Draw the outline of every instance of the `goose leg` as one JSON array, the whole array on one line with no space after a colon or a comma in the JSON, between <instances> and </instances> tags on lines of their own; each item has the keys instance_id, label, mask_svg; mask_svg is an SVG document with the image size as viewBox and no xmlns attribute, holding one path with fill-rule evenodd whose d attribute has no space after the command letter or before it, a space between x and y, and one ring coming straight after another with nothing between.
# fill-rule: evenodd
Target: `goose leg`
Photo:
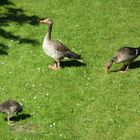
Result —
<instances>
[{"instance_id":1,"label":"goose leg","mask_svg":"<svg viewBox=\"0 0 140 140\"><path fill-rule=\"evenodd\" d=\"M60 62L57 62L57 67L59 71L61 67L60 66Z\"/></svg>"},{"instance_id":2,"label":"goose leg","mask_svg":"<svg viewBox=\"0 0 140 140\"><path fill-rule=\"evenodd\" d=\"M54 70L57 70L57 64L56 61L53 67Z\"/></svg>"},{"instance_id":3,"label":"goose leg","mask_svg":"<svg viewBox=\"0 0 140 140\"><path fill-rule=\"evenodd\" d=\"M55 60L53 67L52 65L47 66L50 68L48 69L59 70L60 68L60 62L56 62Z\"/></svg>"},{"instance_id":4,"label":"goose leg","mask_svg":"<svg viewBox=\"0 0 140 140\"><path fill-rule=\"evenodd\" d=\"M8 114L7 119L9 125L10 119L10 115Z\"/></svg>"},{"instance_id":5,"label":"goose leg","mask_svg":"<svg viewBox=\"0 0 140 140\"><path fill-rule=\"evenodd\" d=\"M124 65L120 71L122 73L126 73L129 67L129 65Z\"/></svg>"},{"instance_id":6,"label":"goose leg","mask_svg":"<svg viewBox=\"0 0 140 140\"><path fill-rule=\"evenodd\" d=\"M8 113L8 118L7 116L8 124L9 125L14 125L12 124L10 123L14 121L10 121L10 119L12 116L12 115Z\"/></svg>"},{"instance_id":7,"label":"goose leg","mask_svg":"<svg viewBox=\"0 0 140 140\"><path fill-rule=\"evenodd\" d=\"M127 65L125 71L126 73L129 67L129 65Z\"/></svg>"}]
</instances>

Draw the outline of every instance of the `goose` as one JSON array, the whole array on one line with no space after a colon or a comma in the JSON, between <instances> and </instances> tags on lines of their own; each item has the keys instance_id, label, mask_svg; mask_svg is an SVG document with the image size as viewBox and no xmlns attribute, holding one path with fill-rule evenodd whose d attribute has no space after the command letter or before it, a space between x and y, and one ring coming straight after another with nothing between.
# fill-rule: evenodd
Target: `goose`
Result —
<instances>
[{"instance_id":1,"label":"goose","mask_svg":"<svg viewBox=\"0 0 140 140\"><path fill-rule=\"evenodd\" d=\"M63 44L58 40L55 40L57 41L51 39L51 35L53 22L52 19L48 18L47 19L41 20L40 19L40 23L45 24L49 25L48 26L48 31L46 35L45 36L42 47L43 47L44 52L49 56L54 59L54 63L53 67L52 65L47 66L51 69L55 70L59 70L60 68L60 60L63 60L64 58L68 58L80 60L81 56L77 54L69 49Z\"/></svg>"},{"instance_id":2,"label":"goose","mask_svg":"<svg viewBox=\"0 0 140 140\"><path fill-rule=\"evenodd\" d=\"M0 104L0 112L8 114L7 115L8 124L10 124L10 118L11 118L13 113L16 112L17 116L19 112L22 112L22 107L17 101L13 100L10 100L6 101Z\"/></svg>"},{"instance_id":3,"label":"goose","mask_svg":"<svg viewBox=\"0 0 140 140\"><path fill-rule=\"evenodd\" d=\"M123 63L123 67L122 67L121 71L125 73L125 71L126 73L128 69L131 62L132 63L140 54L140 47L136 48L128 47L123 47L119 49L118 49L117 53L109 60L105 66L105 72L108 73L110 68L111 68L112 64L115 63Z\"/></svg>"}]
</instances>

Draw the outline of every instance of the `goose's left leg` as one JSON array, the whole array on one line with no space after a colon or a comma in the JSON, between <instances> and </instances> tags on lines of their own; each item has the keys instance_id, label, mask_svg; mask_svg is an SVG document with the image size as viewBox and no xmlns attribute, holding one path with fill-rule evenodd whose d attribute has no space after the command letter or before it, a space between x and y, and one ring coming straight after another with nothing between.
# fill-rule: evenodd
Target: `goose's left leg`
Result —
<instances>
[{"instance_id":1,"label":"goose's left leg","mask_svg":"<svg viewBox=\"0 0 140 140\"><path fill-rule=\"evenodd\" d=\"M60 62L58 60L57 64L57 68L59 71L61 67L60 66Z\"/></svg>"},{"instance_id":2,"label":"goose's left leg","mask_svg":"<svg viewBox=\"0 0 140 140\"><path fill-rule=\"evenodd\" d=\"M125 65L121 68L120 72L125 73L128 71L129 65L128 63L127 65Z\"/></svg>"},{"instance_id":3,"label":"goose's left leg","mask_svg":"<svg viewBox=\"0 0 140 140\"><path fill-rule=\"evenodd\" d=\"M8 122L8 125L14 125L12 124L10 123L12 122L14 122L9 119L13 116L9 113L8 114L7 118Z\"/></svg>"}]
</instances>

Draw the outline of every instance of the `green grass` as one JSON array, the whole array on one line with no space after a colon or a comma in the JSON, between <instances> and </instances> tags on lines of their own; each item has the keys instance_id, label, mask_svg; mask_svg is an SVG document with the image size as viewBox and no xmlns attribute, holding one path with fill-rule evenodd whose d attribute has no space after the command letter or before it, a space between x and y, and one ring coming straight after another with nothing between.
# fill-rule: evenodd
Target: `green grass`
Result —
<instances>
[{"instance_id":1,"label":"green grass","mask_svg":"<svg viewBox=\"0 0 140 140\"><path fill-rule=\"evenodd\" d=\"M47 140L140 140L140 89L139 85L140 81L140 67L133 69L129 69L128 73L124 74L117 72L113 72L109 74L104 74L104 65L117 49L125 45L136 47L140 45L140 32L139 28L140 18L140 2L137 0L119 0L117 1L111 0L33 0L6 0L0 5L1 11L0 21L1 29L1 48L0 63L0 102L10 99L14 99L20 102L24 105L24 109L23 114L30 114L32 117L15 122L16 126L9 127L4 119L6 116L0 113L0 135L2 140L20 140L24 139ZM87 66L71 67L66 67L58 71L54 71L48 70L48 65L52 62L51 58L47 57L42 50L42 45L43 39L47 31L47 26L38 24L39 19L50 17L54 20L52 38L59 39L71 49L82 55L84 61ZM112 70L122 66L120 65L113 65Z\"/></svg>"}]
</instances>

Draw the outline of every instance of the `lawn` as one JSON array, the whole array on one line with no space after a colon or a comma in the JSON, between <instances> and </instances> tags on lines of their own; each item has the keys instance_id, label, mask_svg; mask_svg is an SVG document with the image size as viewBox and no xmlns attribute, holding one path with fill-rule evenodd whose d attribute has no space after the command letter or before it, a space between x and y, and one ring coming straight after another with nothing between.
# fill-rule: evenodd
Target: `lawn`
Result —
<instances>
[{"instance_id":1,"label":"lawn","mask_svg":"<svg viewBox=\"0 0 140 140\"><path fill-rule=\"evenodd\" d=\"M14 116L15 120L15 126L8 126L6 120L6 114L0 114L0 136L2 140L91 140L140 140L140 58L137 59L133 66L131 66L127 73L123 74L118 72L112 72L108 74L104 74L104 67L106 63L112 56L117 49L125 45L135 47L140 46L140 2L137 0L50 0L0 0L0 37L0 102L10 99L14 99L23 104L24 110L19 117ZM53 19L53 25L52 38L59 39L72 50L76 52L82 56L85 65L70 60L62 63L63 67L60 71L49 70L48 65L52 63L52 59L45 55L42 48L43 39L47 31L47 25L40 25L39 20L49 17ZM114 65L111 70L118 69L122 64Z\"/></svg>"}]
</instances>

